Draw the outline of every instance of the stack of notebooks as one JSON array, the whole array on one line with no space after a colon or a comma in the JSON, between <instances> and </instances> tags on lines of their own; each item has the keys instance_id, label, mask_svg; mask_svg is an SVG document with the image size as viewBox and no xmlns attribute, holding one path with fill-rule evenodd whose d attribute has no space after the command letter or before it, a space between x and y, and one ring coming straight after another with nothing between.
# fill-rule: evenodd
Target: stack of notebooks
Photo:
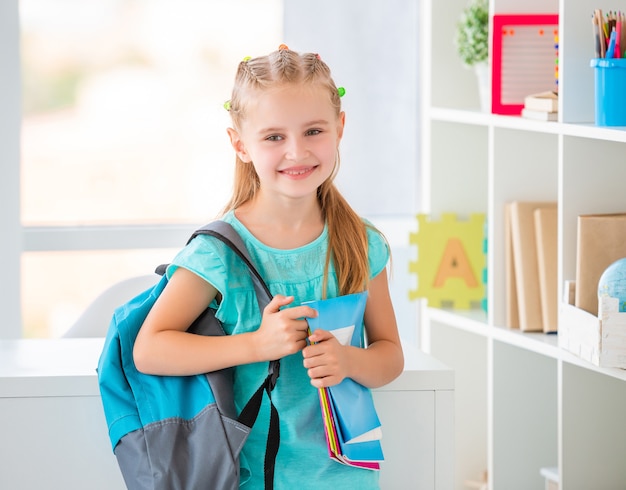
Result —
<instances>
[{"instance_id":1,"label":"stack of notebooks","mask_svg":"<svg viewBox=\"0 0 626 490\"><path fill-rule=\"evenodd\" d=\"M557 229L558 219L556 202L534 202L516 201L505 204L505 225L506 321L508 327L528 331L556 332L558 324L558 293L557 262L558 258Z\"/></svg>"},{"instance_id":2,"label":"stack of notebooks","mask_svg":"<svg viewBox=\"0 0 626 490\"><path fill-rule=\"evenodd\" d=\"M558 93L550 91L529 95L524 98L524 107L521 114L524 118L547 121L558 121Z\"/></svg>"},{"instance_id":3,"label":"stack of notebooks","mask_svg":"<svg viewBox=\"0 0 626 490\"><path fill-rule=\"evenodd\" d=\"M340 463L371 470L380 470L380 462L384 460L381 443L382 433L381 426L370 390L349 378L345 378L340 384L319 390L320 403L329 457ZM364 347L363 316L368 292L364 292L323 300L304 303L318 311L318 317L307 319L311 332L320 329L330 331L344 345Z\"/></svg>"}]
</instances>

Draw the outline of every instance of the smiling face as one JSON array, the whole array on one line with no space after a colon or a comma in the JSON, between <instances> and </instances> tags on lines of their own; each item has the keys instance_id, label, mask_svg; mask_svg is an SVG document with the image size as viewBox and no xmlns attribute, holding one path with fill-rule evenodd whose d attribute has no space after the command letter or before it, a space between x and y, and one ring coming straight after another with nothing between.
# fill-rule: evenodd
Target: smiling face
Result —
<instances>
[{"instance_id":1,"label":"smiling face","mask_svg":"<svg viewBox=\"0 0 626 490\"><path fill-rule=\"evenodd\" d=\"M246 108L246 116L238 129L228 129L234 149L242 162L253 165L259 178L261 193L295 199L315 197L317 188L332 175L335 168L337 149L343 133L344 113L337 116L336 110L332 105L326 88L314 85L287 84L274 88L254 91Z\"/></svg>"}]
</instances>

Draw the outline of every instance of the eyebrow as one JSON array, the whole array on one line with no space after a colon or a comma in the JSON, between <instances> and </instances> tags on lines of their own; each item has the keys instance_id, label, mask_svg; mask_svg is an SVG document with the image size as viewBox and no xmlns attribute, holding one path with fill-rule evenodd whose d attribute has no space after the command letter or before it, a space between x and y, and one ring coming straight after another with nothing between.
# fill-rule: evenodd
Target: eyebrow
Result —
<instances>
[{"instance_id":1,"label":"eyebrow","mask_svg":"<svg viewBox=\"0 0 626 490\"><path fill-rule=\"evenodd\" d=\"M307 128L315 126L326 125L330 123L328 121L323 119L319 119L319 120L310 121L303 125L303 127L307 127ZM282 131L284 129L277 127L267 127L269 128L264 128L258 131L259 134L263 134L267 133L278 132Z\"/></svg>"}]
</instances>

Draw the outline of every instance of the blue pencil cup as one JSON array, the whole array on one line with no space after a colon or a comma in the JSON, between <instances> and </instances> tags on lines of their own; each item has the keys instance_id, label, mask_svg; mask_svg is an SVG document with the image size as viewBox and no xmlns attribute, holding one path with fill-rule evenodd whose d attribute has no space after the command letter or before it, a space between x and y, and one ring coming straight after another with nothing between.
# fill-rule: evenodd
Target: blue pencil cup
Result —
<instances>
[{"instance_id":1,"label":"blue pencil cup","mask_svg":"<svg viewBox=\"0 0 626 490\"><path fill-rule=\"evenodd\" d=\"M626 126L626 59L622 58L597 58L591 60L590 66L594 68L595 88L595 123L599 126Z\"/></svg>"}]
</instances>

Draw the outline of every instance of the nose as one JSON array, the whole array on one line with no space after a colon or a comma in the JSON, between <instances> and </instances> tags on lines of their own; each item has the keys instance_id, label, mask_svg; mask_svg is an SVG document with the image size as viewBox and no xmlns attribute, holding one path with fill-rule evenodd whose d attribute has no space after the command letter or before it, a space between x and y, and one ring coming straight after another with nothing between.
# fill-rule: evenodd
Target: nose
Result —
<instances>
[{"instance_id":1,"label":"nose","mask_svg":"<svg viewBox=\"0 0 626 490\"><path fill-rule=\"evenodd\" d=\"M297 162L305 159L308 155L308 148L305 139L300 137L295 137L290 139L287 149L286 156L287 159Z\"/></svg>"}]
</instances>

